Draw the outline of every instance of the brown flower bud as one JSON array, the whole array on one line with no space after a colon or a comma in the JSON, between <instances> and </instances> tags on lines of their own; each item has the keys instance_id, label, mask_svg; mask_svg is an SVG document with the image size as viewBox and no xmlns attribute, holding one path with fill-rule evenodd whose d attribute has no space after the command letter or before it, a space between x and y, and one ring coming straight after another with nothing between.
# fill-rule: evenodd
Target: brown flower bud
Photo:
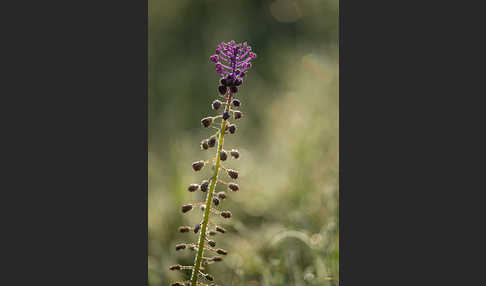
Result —
<instances>
[{"instance_id":1,"label":"brown flower bud","mask_svg":"<svg viewBox=\"0 0 486 286\"><path fill-rule=\"evenodd\" d=\"M209 240L208 243L211 247L215 247L216 245L215 241L211 240Z\"/></svg>"},{"instance_id":2,"label":"brown flower bud","mask_svg":"<svg viewBox=\"0 0 486 286\"><path fill-rule=\"evenodd\" d=\"M210 281L213 281L214 279L214 277L209 274L205 274L205 278Z\"/></svg>"},{"instance_id":3,"label":"brown flower bud","mask_svg":"<svg viewBox=\"0 0 486 286\"><path fill-rule=\"evenodd\" d=\"M195 192L197 189L198 191L199 185L197 184L190 184L188 188L189 191L191 192Z\"/></svg>"},{"instance_id":4,"label":"brown flower bud","mask_svg":"<svg viewBox=\"0 0 486 286\"><path fill-rule=\"evenodd\" d=\"M196 224L194 228L194 233L197 233L201 227L201 224Z\"/></svg>"},{"instance_id":5,"label":"brown flower bud","mask_svg":"<svg viewBox=\"0 0 486 286\"><path fill-rule=\"evenodd\" d=\"M169 267L169 270L173 270L171 271L177 270L181 270L182 268L182 266L178 264L177 265L173 265Z\"/></svg>"},{"instance_id":6,"label":"brown flower bud","mask_svg":"<svg viewBox=\"0 0 486 286\"><path fill-rule=\"evenodd\" d=\"M235 133L237 128L235 124L230 124L228 127L228 131L232 134L233 134Z\"/></svg>"},{"instance_id":7,"label":"brown flower bud","mask_svg":"<svg viewBox=\"0 0 486 286\"><path fill-rule=\"evenodd\" d=\"M176 251L183 249L186 249L186 244L177 244L176 247Z\"/></svg>"},{"instance_id":8,"label":"brown flower bud","mask_svg":"<svg viewBox=\"0 0 486 286\"><path fill-rule=\"evenodd\" d=\"M208 143L209 147L211 147L211 148L215 146L217 139L215 135L214 135L209 138Z\"/></svg>"},{"instance_id":9,"label":"brown flower bud","mask_svg":"<svg viewBox=\"0 0 486 286\"><path fill-rule=\"evenodd\" d=\"M203 118L201 121L201 124L205 127L209 127L213 122L213 117L205 117L207 118Z\"/></svg>"},{"instance_id":10,"label":"brown flower bud","mask_svg":"<svg viewBox=\"0 0 486 286\"><path fill-rule=\"evenodd\" d=\"M222 211L221 214L222 217L225 218L231 218L232 214L230 211Z\"/></svg>"},{"instance_id":11,"label":"brown flower bud","mask_svg":"<svg viewBox=\"0 0 486 286\"><path fill-rule=\"evenodd\" d=\"M227 255L227 251L222 249L218 249L215 251L219 254L223 255Z\"/></svg>"},{"instance_id":12,"label":"brown flower bud","mask_svg":"<svg viewBox=\"0 0 486 286\"><path fill-rule=\"evenodd\" d=\"M218 233L213 230L211 230L207 233L211 236L213 236L217 234Z\"/></svg>"},{"instance_id":13,"label":"brown flower bud","mask_svg":"<svg viewBox=\"0 0 486 286\"><path fill-rule=\"evenodd\" d=\"M242 104L241 103L240 100L239 100L235 98L235 99L232 100L232 102L233 106L238 107Z\"/></svg>"},{"instance_id":14,"label":"brown flower bud","mask_svg":"<svg viewBox=\"0 0 486 286\"><path fill-rule=\"evenodd\" d=\"M200 190L203 192L206 192L208 190L209 182L208 180L203 180L200 186Z\"/></svg>"},{"instance_id":15,"label":"brown flower bud","mask_svg":"<svg viewBox=\"0 0 486 286\"><path fill-rule=\"evenodd\" d=\"M214 205L217 205L215 206L219 205L219 200L217 198L213 198L213 201Z\"/></svg>"},{"instance_id":16,"label":"brown flower bud","mask_svg":"<svg viewBox=\"0 0 486 286\"><path fill-rule=\"evenodd\" d=\"M192 204L186 204L188 205L183 205L182 208L182 212L185 213L191 210L192 210Z\"/></svg>"},{"instance_id":17,"label":"brown flower bud","mask_svg":"<svg viewBox=\"0 0 486 286\"><path fill-rule=\"evenodd\" d=\"M229 183L228 186L229 189L235 192L239 190L239 186L237 184L233 183Z\"/></svg>"},{"instance_id":18,"label":"brown flower bud","mask_svg":"<svg viewBox=\"0 0 486 286\"><path fill-rule=\"evenodd\" d=\"M184 233L188 232L190 231L190 227L186 226L183 226L179 227L179 232Z\"/></svg>"},{"instance_id":19,"label":"brown flower bud","mask_svg":"<svg viewBox=\"0 0 486 286\"><path fill-rule=\"evenodd\" d=\"M232 178L233 179L237 179L238 177L238 172L236 170L228 169L227 172L228 176Z\"/></svg>"},{"instance_id":20,"label":"brown flower bud","mask_svg":"<svg viewBox=\"0 0 486 286\"><path fill-rule=\"evenodd\" d=\"M242 118L242 112L240 111L234 111L234 119L235 119L237 120Z\"/></svg>"},{"instance_id":21,"label":"brown flower bud","mask_svg":"<svg viewBox=\"0 0 486 286\"><path fill-rule=\"evenodd\" d=\"M212 109L217 110L221 107L222 103L222 102L218 100L214 100L212 104Z\"/></svg>"},{"instance_id":22,"label":"brown flower bud","mask_svg":"<svg viewBox=\"0 0 486 286\"><path fill-rule=\"evenodd\" d=\"M220 192L218 192L217 195L218 198L224 200L226 197L226 193L222 191Z\"/></svg>"},{"instance_id":23,"label":"brown flower bud","mask_svg":"<svg viewBox=\"0 0 486 286\"><path fill-rule=\"evenodd\" d=\"M202 169L204 167L205 163L205 162L201 160L202 161L199 161L192 163L192 168L195 170L193 171L198 171Z\"/></svg>"},{"instance_id":24,"label":"brown flower bud","mask_svg":"<svg viewBox=\"0 0 486 286\"><path fill-rule=\"evenodd\" d=\"M219 233L224 233L227 231L223 228L218 226L216 226L216 231L221 232Z\"/></svg>"},{"instance_id":25,"label":"brown flower bud","mask_svg":"<svg viewBox=\"0 0 486 286\"><path fill-rule=\"evenodd\" d=\"M218 262L223 261L223 257L219 256L216 256L211 259L211 260L215 262Z\"/></svg>"},{"instance_id":26,"label":"brown flower bud","mask_svg":"<svg viewBox=\"0 0 486 286\"><path fill-rule=\"evenodd\" d=\"M222 116L223 120L226 120L230 118L230 115L228 111L227 111L223 113L223 118Z\"/></svg>"},{"instance_id":27,"label":"brown flower bud","mask_svg":"<svg viewBox=\"0 0 486 286\"><path fill-rule=\"evenodd\" d=\"M201 148L202 149L207 150L209 147L208 141L209 141L208 139L204 139L203 142L202 140L200 144Z\"/></svg>"},{"instance_id":28,"label":"brown flower bud","mask_svg":"<svg viewBox=\"0 0 486 286\"><path fill-rule=\"evenodd\" d=\"M239 157L239 151L235 149L233 149L230 151L230 155L235 159L238 159Z\"/></svg>"},{"instance_id":29,"label":"brown flower bud","mask_svg":"<svg viewBox=\"0 0 486 286\"><path fill-rule=\"evenodd\" d=\"M224 161L226 160L228 156L226 151L225 150L221 150L220 157L221 160Z\"/></svg>"}]
</instances>

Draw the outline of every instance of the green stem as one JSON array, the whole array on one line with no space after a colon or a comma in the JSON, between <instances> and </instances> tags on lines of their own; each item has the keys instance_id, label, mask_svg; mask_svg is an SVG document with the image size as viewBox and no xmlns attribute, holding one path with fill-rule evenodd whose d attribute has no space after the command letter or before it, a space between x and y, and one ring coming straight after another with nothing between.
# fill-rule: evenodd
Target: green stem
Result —
<instances>
[{"instance_id":1,"label":"green stem","mask_svg":"<svg viewBox=\"0 0 486 286\"><path fill-rule=\"evenodd\" d=\"M221 126L219 134L219 138L216 156L216 162L213 176L211 181L210 186L206 200L205 210L198 244L198 250L194 266L191 277L191 286L197 286L197 280L202 259L203 255L204 246L206 237L206 233L212 201L213 194L216 184L220 167L220 157L221 151L223 147L224 135L227 121L223 119ZM231 102L232 95L230 92L226 106L224 112L229 111L230 106Z\"/></svg>"}]
</instances>

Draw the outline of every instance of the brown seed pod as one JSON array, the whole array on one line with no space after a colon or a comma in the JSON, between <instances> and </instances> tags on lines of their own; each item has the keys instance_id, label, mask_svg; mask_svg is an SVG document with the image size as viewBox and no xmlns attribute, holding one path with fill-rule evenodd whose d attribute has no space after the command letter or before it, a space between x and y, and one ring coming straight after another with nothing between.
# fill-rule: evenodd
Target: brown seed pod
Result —
<instances>
[{"instance_id":1,"label":"brown seed pod","mask_svg":"<svg viewBox=\"0 0 486 286\"><path fill-rule=\"evenodd\" d=\"M233 183L229 183L228 186L229 189L235 192L239 190L239 186L237 184Z\"/></svg>"},{"instance_id":2,"label":"brown seed pod","mask_svg":"<svg viewBox=\"0 0 486 286\"><path fill-rule=\"evenodd\" d=\"M178 264L177 265L173 265L169 267L169 270L173 270L171 271L177 270L181 270L182 268L182 266Z\"/></svg>"},{"instance_id":3,"label":"brown seed pod","mask_svg":"<svg viewBox=\"0 0 486 286\"><path fill-rule=\"evenodd\" d=\"M183 205L182 208L182 212L185 213L191 210L192 210L192 205L190 204L186 204L188 205Z\"/></svg>"},{"instance_id":4,"label":"brown seed pod","mask_svg":"<svg viewBox=\"0 0 486 286\"><path fill-rule=\"evenodd\" d=\"M199 189L199 185L197 184L190 184L188 188L188 189L190 192L194 192L198 190Z\"/></svg>"},{"instance_id":5,"label":"brown seed pod","mask_svg":"<svg viewBox=\"0 0 486 286\"><path fill-rule=\"evenodd\" d=\"M211 247L215 247L216 246L216 242L212 240L209 240L208 243Z\"/></svg>"},{"instance_id":6,"label":"brown seed pod","mask_svg":"<svg viewBox=\"0 0 486 286\"><path fill-rule=\"evenodd\" d=\"M211 260L215 262L218 262L223 261L223 257L219 256L216 256L211 259Z\"/></svg>"},{"instance_id":7,"label":"brown seed pod","mask_svg":"<svg viewBox=\"0 0 486 286\"><path fill-rule=\"evenodd\" d=\"M209 274L206 274L204 275L207 280L212 281L214 280L214 277Z\"/></svg>"},{"instance_id":8,"label":"brown seed pod","mask_svg":"<svg viewBox=\"0 0 486 286\"><path fill-rule=\"evenodd\" d=\"M176 247L176 251L184 249L186 249L186 244L177 244Z\"/></svg>"},{"instance_id":9,"label":"brown seed pod","mask_svg":"<svg viewBox=\"0 0 486 286\"><path fill-rule=\"evenodd\" d=\"M217 198L213 198L213 201L214 205L217 205L215 206L219 205L219 200Z\"/></svg>"},{"instance_id":10,"label":"brown seed pod","mask_svg":"<svg viewBox=\"0 0 486 286\"><path fill-rule=\"evenodd\" d=\"M217 234L217 232L213 230L211 230L207 233L211 236L213 236Z\"/></svg>"},{"instance_id":11,"label":"brown seed pod","mask_svg":"<svg viewBox=\"0 0 486 286\"><path fill-rule=\"evenodd\" d=\"M205 163L205 162L201 160L202 161L199 161L192 163L192 168L195 170L193 171L198 171L202 169L204 167Z\"/></svg>"}]
</instances>

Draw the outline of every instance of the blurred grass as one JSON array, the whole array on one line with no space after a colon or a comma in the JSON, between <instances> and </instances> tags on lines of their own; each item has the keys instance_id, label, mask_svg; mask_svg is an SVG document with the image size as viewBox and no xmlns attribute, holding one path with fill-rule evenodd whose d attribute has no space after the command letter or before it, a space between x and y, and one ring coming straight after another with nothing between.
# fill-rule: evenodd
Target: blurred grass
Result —
<instances>
[{"instance_id":1,"label":"blurred grass","mask_svg":"<svg viewBox=\"0 0 486 286\"><path fill-rule=\"evenodd\" d=\"M179 234L176 229L181 225L195 225L203 214L195 210L182 216L180 204L202 200L204 196L186 192L187 184L199 182L210 175L209 167L196 175L190 167L192 161L213 157L214 148L204 152L199 149L199 141L208 136L209 131L200 127L199 119L212 113L209 105L215 98L218 77L208 59L220 41L248 41L258 55L249 74L238 95L242 102L244 117L238 124L237 134L227 137L224 149L239 148L242 159L224 164L240 171L240 192L232 195L223 203L224 209L230 209L234 215L230 223L222 221L228 233L216 236L217 245L231 252L222 263L208 266L218 285L337 285L339 269L338 212L338 135L338 0L280 1L233 1L224 5L219 1L162 1L149 0L149 276L149 285L168 285L173 281L187 279L181 274L167 270L169 265L177 263L191 265L195 254L189 251L175 253L175 243L196 239L195 234Z\"/></svg>"}]
</instances>

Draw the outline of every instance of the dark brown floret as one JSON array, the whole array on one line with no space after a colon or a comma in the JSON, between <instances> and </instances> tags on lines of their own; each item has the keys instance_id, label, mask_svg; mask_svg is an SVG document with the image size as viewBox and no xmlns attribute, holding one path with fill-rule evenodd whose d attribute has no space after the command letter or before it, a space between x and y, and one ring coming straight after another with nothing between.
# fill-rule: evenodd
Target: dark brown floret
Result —
<instances>
[{"instance_id":1,"label":"dark brown floret","mask_svg":"<svg viewBox=\"0 0 486 286\"><path fill-rule=\"evenodd\" d=\"M202 169L203 168L205 164L204 161L200 160L202 161L199 161L192 163L192 168L195 170L193 171L198 171Z\"/></svg>"},{"instance_id":2,"label":"dark brown floret","mask_svg":"<svg viewBox=\"0 0 486 286\"><path fill-rule=\"evenodd\" d=\"M226 151L225 150L221 150L220 157L221 160L224 161L226 160L228 156Z\"/></svg>"},{"instance_id":3,"label":"dark brown floret","mask_svg":"<svg viewBox=\"0 0 486 286\"><path fill-rule=\"evenodd\" d=\"M227 91L227 86L222 85L218 87L218 92L219 90L220 94L225 95Z\"/></svg>"},{"instance_id":4,"label":"dark brown floret","mask_svg":"<svg viewBox=\"0 0 486 286\"><path fill-rule=\"evenodd\" d=\"M215 206L219 205L219 200L217 198L213 198L213 201L214 205L217 205Z\"/></svg>"},{"instance_id":5,"label":"dark brown floret","mask_svg":"<svg viewBox=\"0 0 486 286\"><path fill-rule=\"evenodd\" d=\"M194 228L194 233L197 233L201 227L201 224L196 224Z\"/></svg>"},{"instance_id":6,"label":"dark brown floret","mask_svg":"<svg viewBox=\"0 0 486 286\"><path fill-rule=\"evenodd\" d=\"M223 228L218 226L216 226L216 231L221 232L219 233L224 233L227 231Z\"/></svg>"},{"instance_id":7,"label":"dark brown floret","mask_svg":"<svg viewBox=\"0 0 486 286\"><path fill-rule=\"evenodd\" d=\"M237 93L238 91L238 90L237 86L231 86L230 89L231 93Z\"/></svg>"},{"instance_id":8,"label":"dark brown floret","mask_svg":"<svg viewBox=\"0 0 486 286\"><path fill-rule=\"evenodd\" d=\"M224 112L222 118L223 116L223 120L226 120L230 118L230 116L229 112L225 111L227 112Z\"/></svg>"},{"instance_id":9,"label":"dark brown floret","mask_svg":"<svg viewBox=\"0 0 486 286\"><path fill-rule=\"evenodd\" d=\"M232 134L234 134L236 132L236 128L237 129L235 124L230 124L228 127L229 132Z\"/></svg>"},{"instance_id":10,"label":"dark brown floret","mask_svg":"<svg viewBox=\"0 0 486 286\"><path fill-rule=\"evenodd\" d=\"M173 265L169 267L169 270L181 270L182 268L182 266L178 264L177 265Z\"/></svg>"},{"instance_id":11,"label":"dark brown floret","mask_svg":"<svg viewBox=\"0 0 486 286\"><path fill-rule=\"evenodd\" d=\"M222 217L225 218L231 218L232 215L231 212L227 211L222 211L221 214Z\"/></svg>"},{"instance_id":12,"label":"dark brown floret","mask_svg":"<svg viewBox=\"0 0 486 286\"><path fill-rule=\"evenodd\" d=\"M186 249L186 245L184 244L177 244L176 247L176 251L183 249Z\"/></svg>"},{"instance_id":13,"label":"dark brown floret","mask_svg":"<svg viewBox=\"0 0 486 286\"><path fill-rule=\"evenodd\" d=\"M223 255L227 255L227 251L226 251L222 249L217 249L216 253L217 252L219 254Z\"/></svg>"},{"instance_id":14,"label":"dark brown floret","mask_svg":"<svg viewBox=\"0 0 486 286\"><path fill-rule=\"evenodd\" d=\"M207 233L211 236L213 236L217 234L214 230L211 230Z\"/></svg>"},{"instance_id":15,"label":"dark brown floret","mask_svg":"<svg viewBox=\"0 0 486 286\"><path fill-rule=\"evenodd\" d=\"M234 119L240 119L242 116L242 112L238 111L234 111Z\"/></svg>"},{"instance_id":16,"label":"dark brown floret","mask_svg":"<svg viewBox=\"0 0 486 286\"><path fill-rule=\"evenodd\" d=\"M198 184L190 184L188 188L188 189L190 192L194 192L198 190L199 186Z\"/></svg>"},{"instance_id":17,"label":"dark brown floret","mask_svg":"<svg viewBox=\"0 0 486 286\"><path fill-rule=\"evenodd\" d=\"M190 227L185 226L181 226L180 228L179 226L179 232L184 233L188 232L190 231Z\"/></svg>"},{"instance_id":18,"label":"dark brown floret","mask_svg":"<svg viewBox=\"0 0 486 286\"><path fill-rule=\"evenodd\" d=\"M211 240L209 240L208 243L211 247L215 247L216 245L215 241Z\"/></svg>"},{"instance_id":19,"label":"dark brown floret","mask_svg":"<svg viewBox=\"0 0 486 286\"><path fill-rule=\"evenodd\" d=\"M217 110L222 106L222 102L218 100L214 100L212 104L212 108L215 110Z\"/></svg>"},{"instance_id":20,"label":"dark brown floret","mask_svg":"<svg viewBox=\"0 0 486 286\"><path fill-rule=\"evenodd\" d=\"M239 186L237 184L233 183L229 183L228 186L229 189L235 192L239 190Z\"/></svg>"},{"instance_id":21,"label":"dark brown floret","mask_svg":"<svg viewBox=\"0 0 486 286\"><path fill-rule=\"evenodd\" d=\"M205 274L205 278L210 281L213 281L214 279L214 277L209 274Z\"/></svg>"},{"instance_id":22,"label":"dark brown floret","mask_svg":"<svg viewBox=\"0 0 486 286\"><path fill-rule=\"evenodd\" d=\"M235 159L238 159L239 157L239 151L235 149L232 149L230 152L231 156Z\"/></svg>"},{"instance_id":23,"label":"dark brown floret","mask_svg":"<svg viewBox=\"0 0 486 286\"><path fill-rule=\"evenodd\" d=\"M182 212L185 213L191 210L192 210L192 205L190 204L186 204L188 205L183 205L182 208Z\"/></svg>"},{"instance_id":24,"label":"dark brown floret","mask_svg":"<svg viewBox=\"0 0 486 286\"><path fill-rule=\"evenodd\" d=\"M208 141L209 148L210 147L214 147L216 143L216 135L215 137L214 135L210 137Z\"/></svg>"},{"instance_id":25,"label":"dark brown floret","mask_svg":"<svg viewBox=\"0 0 486 286\"><path fill-rule=\"evenodd\" d=\"M217 197L220 199L223 199L223 201L226 197L226 193L222 191L217 193Z\"/></svg>"},{"instance_id":26,"label":"dark brown floret","mask_svg":"<svg viewBox=\"0 0 486 286\"><path fill-rule=\"evenodd\" d=\"M215 262L218 262L223 261L223 257L219 256L216 256L211 259L211 260Z\"/></svg>"},{"instance_id":27,"label":"dark brown floret","mask_svg":"<svg viewBox=\"0 0 486 286\"><path fill-rule=\"evenodd\" d=\"M238 177L238 172L234 170L230 169L228 169L227 172L228 176L232 178L233 179L237 179Z\"/></svg>"},{"instance_id":28,"label":"dark brown floret","mask_svg":"<svg viewBox=\"0 0 486 286\"><path fill-rule=\"evenodd\" d=\"M232 100L232 102L233 106L238 107L242 104L241 103L240 100L239 100L235 98L235 99Z\"/></svg>"},{"instance_id":29,"label":"dark brown floret","mask_svg":"<svg viewBox=\"0 0 486 286\"><path fill-rule=\"evenodd\" d=\"M208 180L203 180L200 186L200 190L203 192L206 192L208 190L209 182Z\"/></svg>"},{"instance_id":30,"label":"dark brown floret","mask_svg":"<svg viewBox=\"0 0 486 286\"><path fill-rule=\"evenodd\" d=\"M200 144L201 148L202 149L207 150L209 147L208 140L206 139L200 142L202 143Z\"/></svg>"},{"instance_id":31,"label":"dark brown floret","mask_svg":"<svg viewBox=\"0 0 486 286\"><path fill-rule=\"evenodd\" d=\"M209 127L213 122L213 117L205 117L207 118L203 118L201 121L201 124L205 127Z\"/></svg>"}]
</instances>

